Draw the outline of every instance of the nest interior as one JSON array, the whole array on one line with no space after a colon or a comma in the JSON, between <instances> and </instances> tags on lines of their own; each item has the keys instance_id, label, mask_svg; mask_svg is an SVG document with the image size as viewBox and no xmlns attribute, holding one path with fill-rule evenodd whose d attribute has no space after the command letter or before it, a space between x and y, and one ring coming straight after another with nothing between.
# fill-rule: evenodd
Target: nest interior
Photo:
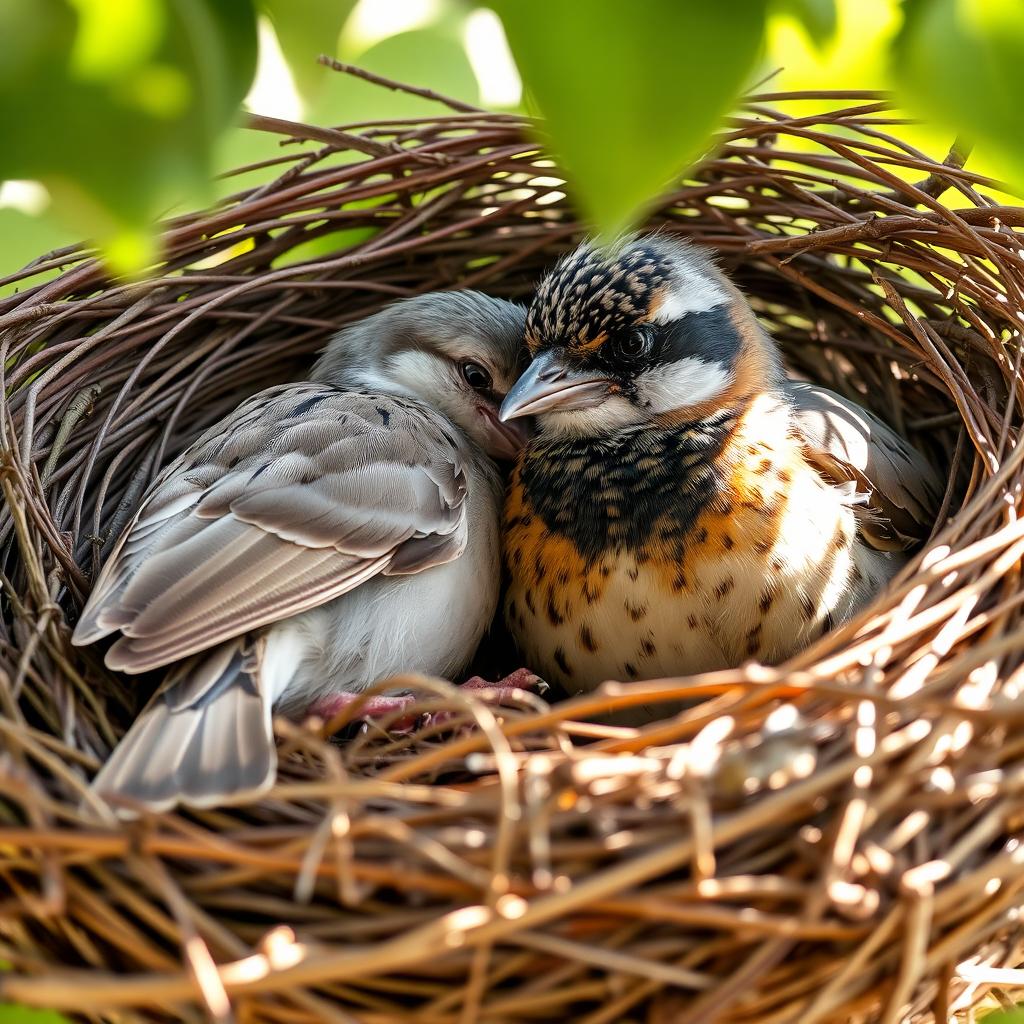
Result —
<instances>
[{"instance_id":1,"label":"nest interior","mask_svg":"<svg viewBox=\"0 0 1024 1024\"><path fill-rule=\"evenodd\" d=\"M904 144L885 99L872 94L756 95L727 123L712 157L661 201L650 222L715 247L783 348L792 370L869 405L923 448L950 479L934 537L870 609L787 664L604 689L553 707L538 699L495 713L437 680L411 680L430 702L449 705L473 727L392 737L373 730L337 743L311 729L280 723L280 779L268 797L231 809L152 816L123 825L87 793L88 781L146 696L69 644L70 626L100 560L160 467L247 393L301 375L332 331L396 297L455 286L526 298L540 273L581 234L556 168L520 118L449 104L430 119L328 128L255 122L282 137L270 183L245 186L215 209L167 223L165 263L143 283L111 282L86 249L51 252L11 279L20 289L0 302L4 506L0 515L0 960L0 997L101 1020L143 1018L366 1022L419 1021L736 1022L943 1021L1016 976L1024 951L1018 912L1024 898L1024 632L1021 628L1021 321L1024 317L1023 209L998 203L994 184L965 169L957 148L941 163ZM633 702L679 701L690 706L640 730L588 724L586 719Z\"/></svg>"}]
</instances>

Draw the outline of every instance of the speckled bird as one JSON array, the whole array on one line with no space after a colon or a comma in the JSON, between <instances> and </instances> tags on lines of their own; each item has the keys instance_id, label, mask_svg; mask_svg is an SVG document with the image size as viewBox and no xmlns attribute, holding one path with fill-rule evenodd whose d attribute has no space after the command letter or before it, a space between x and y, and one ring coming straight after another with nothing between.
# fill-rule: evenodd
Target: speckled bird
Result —
<instances>
[{"instance_id":1,"label":"speckled bird","mask_svg":"<svg viewBox=\"0 0 1024 1024\"><path fill-rule=\"evenodd\" d=\"M499 404L525 363L523 307L474 292L448 292L403 300L342 331L331 341L308 382L281 385L254 395L203 435L156 480L100 573L73 635L77 645L116 635L104 658L108 667L132 674L170 666L165 681L94 780L94 789L127 807L211 806L261 792L274 781L276 764L271 714L332 716L378 680L409 670L453 678L466 667L496 611L500 579L499 526L502 480L491 457L513 458L526 437L521 425L499 422ZM399 691L370 699L364 714L394 714L414 699Z\"/></svg>"},{"instance_id":2,"label":"speckled bird","mask_svg":"<svg viewBox=\"0 0 1024 1024\"><path fill-rule=\"evenodd\" d=\"M854 613L889 580L905 560L904 549L929 533L941 491L934 471L918 451L866 409L824 388L787 379L778 350L742 294L717 267L711 254L666 233L625 240L610 252L587 243L561 260L541 282L528 313L526 335L533 362L502 403L501 417L536 416L537 432L518 460L505 508L505 555L511 575L506 618L530 667L573 692L587 691L606 679L635 680L734 667L748 660L778 663Z\"/></svg>"}]
</instances>

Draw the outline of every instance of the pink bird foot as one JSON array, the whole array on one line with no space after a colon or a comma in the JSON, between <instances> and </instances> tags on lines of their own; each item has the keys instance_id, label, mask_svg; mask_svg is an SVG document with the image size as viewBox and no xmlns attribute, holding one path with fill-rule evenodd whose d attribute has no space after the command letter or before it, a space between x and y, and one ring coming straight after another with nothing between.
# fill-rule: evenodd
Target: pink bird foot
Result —
<instances>
[{"instance_id":1,"label":"pink bird foot","mask_svg":"<svg viewBox=\"0 0 1024 1024\"><path fill-rule=\"evenodd\" d=\"M389 731L400 734L411 732L416 727L418 716L408 713L408 709L419 699L413 694L393 695L377 695L367 698L356 711L353 721L364 721L394 717L388 726ZM344 691L320 699L309 708L307 714L329 722L359 699L360 694Z\"/></svg>"},{"instance_id":2,"label":"pink bird foot","mask_svg":"<svg viewBox=\"0 0 1024 1024\"><path fill-rule=\"evenodd\" d=\"M475 675L458 686L461 691L480 695L489 706L516 706L515 691L527 691L542 694L548 690L547 684L535 674L524 668L520 668L502 679L494 682ZM458 714L451 710L442 710L425 716L423 725L441 726ZM472 728L467 722L466 728Z\"/></svg>"},{"instance_id":3,"label":"pink bird foot","mask_svg":"<svg viewBox=\"0 0 1024 1024\"><path fill-rule=\"evenodd\" d=\"M414 705L420 696L412 694L399 695L378 695L367 698L356 713L356 721L366 721L396 716L388 725L388 732L403 734L413 731L419 724L440 724L453 713L444 711L426 715L401 714ZM475 693L486 694L493 698L487 702L499 705L513 703L515 690L522 690L544 694L548 685L535 674L523 667L498 681L492 682L475 675L460 685L459 689ZM310 708L308 714L328 722L358 700L358 693L340 692L321 699Z\"/></svg>"},{"instance_id":4,"label":"pink bird foot","mask_svg":"<svg viewBox=\"0 0 1024 1024\"><path fill-rule=\"evenodd\" d=\"M472 691L492 691L495 695L495 702L500 704L510 699L516 689L537 693L541 695L547 691L547 685L539 676L525 668L520 668L500 680L493 682L488 681L479 676L472 677L461 684L460 689Z\"/></svg>"}]
</instances>

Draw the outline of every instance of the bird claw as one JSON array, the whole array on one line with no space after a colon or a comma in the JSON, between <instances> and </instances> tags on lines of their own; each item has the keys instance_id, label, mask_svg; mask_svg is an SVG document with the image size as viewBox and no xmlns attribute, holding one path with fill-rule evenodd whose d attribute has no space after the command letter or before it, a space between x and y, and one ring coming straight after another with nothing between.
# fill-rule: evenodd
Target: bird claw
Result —
<instances>
[{"instance_id":1,"label":"bird claw","mask_svg":"<svg viewBox=\"0 0 1024 1024\"><path fill-rule=\"evenodd\" d=\"M427 727L444 725L459 713L448 709L416 715L411 713L402 714L414 705L418 698L411 694L398 695L379 695L367 698L357 712L361 735L367 733L372 725L380 728L379 719L392 719L385 729L389 735L405 736ZM515 691L529 691L542 695L549 689L545 682L529 670L522 668L494 683L476 675L460 685L459 689L488 697L487 703L495 705L514 704ZM328 722L359 699L359 694L345 692L332 695L319 701L308 712Z\"/></svg>"},{"instance_id":2,"label":"bird claw","mask_svg":"<svg viewBox=\"0 0 1024 1024\"><path fill-rule=\"evenodd\" d=\"M479 676L472 677L460 685L460 689L472 691L476 690L491 691L496 694L498 704L512 695L514 690L524 690L543 696L549 688L547 683L534 673L525 668L520 668L495 683L488 681Z\"/></svg>"},{"instance_id":3,"label":"bird claw","mask_svg":"<svg viewBox=\"0 0 1024 1024\"><path fill-rule=\"evenodd\" d=\"M493 706L516 706L516 691L527 691L542 695L548 691L548 684L534 673L524 668L520 668L500 680L491 682L479 676L474 676L459 685L459 690L487 698L486 703ZM459 714L448 708L439 711L428 713L421 717L421 727L445 725Z\"/></svg>"},{"instance_id":4,"label":"bird claw","mask_svg":"<svg viewBox=\"0 0 1024 1024\"><path fill-rule=\"evenodd\" d=\"M387 695L378 695L367 698L357 710L355 720L361 724L360 732L368 731L371 724L377 724L376 720L395 716L394 721L389 724L387 732L403 734L414 731L418 716L403 712L412 706L416 698L411 694L393 696ZM341 692L319 700L309 709L308 713L328 723L359 699L359 693Z\"/></svg>"}]
</instances>

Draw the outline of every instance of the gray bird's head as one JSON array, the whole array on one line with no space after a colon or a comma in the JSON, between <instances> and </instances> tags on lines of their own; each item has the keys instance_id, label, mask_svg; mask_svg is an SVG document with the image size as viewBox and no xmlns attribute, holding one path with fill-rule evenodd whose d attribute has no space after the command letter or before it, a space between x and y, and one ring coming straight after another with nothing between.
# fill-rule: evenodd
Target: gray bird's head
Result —
<instances>
[{"instance_id":1,"label":"gray bird's head","mask_svg":"<svg viewBox=\"0 0 1024 1024\"><path fill-rule=\"evenodd\" d=\"M474 291L432 292L399 301L339 332L329 343L313 370L312 379L344 388L414 397L446 415L486 452L496 458L513 459L527 439L528 429L522 424L501 422L498 408L529 359L523 340L526 312L523 306Z\"/></svg>"},{"instance_id":2,"label":"gray bird's head","mask_svg":"<svg viewBox=\"0 0 1024 1024\"><path fill-rule=\"evenodd\" d=\"M542 430L597 436L647 422L664 423L700 418L727 403L778 382L782 371L777 351L742 295L716 266L710 253L666 233L628 238L609 251L587 242L561 260L541 282L527 315L526 340L534 360L507 396L500 412L505 420L536 414Z\"/></svg>"}]
</instances>

